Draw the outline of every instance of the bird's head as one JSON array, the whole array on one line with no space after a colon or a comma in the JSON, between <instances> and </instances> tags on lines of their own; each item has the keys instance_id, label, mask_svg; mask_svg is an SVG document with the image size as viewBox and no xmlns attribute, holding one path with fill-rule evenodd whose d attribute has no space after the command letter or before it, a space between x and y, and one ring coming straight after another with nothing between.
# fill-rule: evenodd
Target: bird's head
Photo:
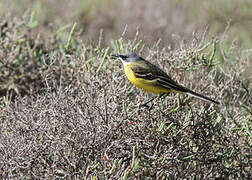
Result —
<instances>
[{"instance_id":1,"label":"bird's head","mask_svg":"<svg viewBox=\"0 0 252 180\"><path fill-rule=\"evenodd\" d=\"M139 61L144 59L142 58L135 53L131 52L125 52L127 53L119 54L113 54L111 55L113 59L114 57L114 59L119 58L125 66L127 64L129 63Z\"/></svg>"}]
</instances>

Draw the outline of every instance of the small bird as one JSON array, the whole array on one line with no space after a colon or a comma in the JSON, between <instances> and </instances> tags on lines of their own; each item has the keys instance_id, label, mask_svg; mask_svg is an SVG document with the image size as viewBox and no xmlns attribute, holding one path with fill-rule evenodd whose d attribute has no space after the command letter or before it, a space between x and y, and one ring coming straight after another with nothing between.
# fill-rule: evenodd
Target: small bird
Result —
<instances>
[{"instance_id":1,"label":"small bird","mask_svg":"<svg viewBox=\"0 0 252 180\"><path fill-rule=\"evenodd\" d=\"M136 54L137 53L127 52L129 53L121 54L111 54L112 58L119 58L122 62L124 66L124 70L127 77L130 82L137 87L149 93L158 94L159 96L160 97L166 94L171 93L184 93L197 98L207 101L211 103L219 104L220 103L216 101L204 96L190 90L178 84L168 76L165 72L155 65L152 64ZM154 99L154 98L143 104L144 107L148 103Z\"/></svg>"}]
</instances>

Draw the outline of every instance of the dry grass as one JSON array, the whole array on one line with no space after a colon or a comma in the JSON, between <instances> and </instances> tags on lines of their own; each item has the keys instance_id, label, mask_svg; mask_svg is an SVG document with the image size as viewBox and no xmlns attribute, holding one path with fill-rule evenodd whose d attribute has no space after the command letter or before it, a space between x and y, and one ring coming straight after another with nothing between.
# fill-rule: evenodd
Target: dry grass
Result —
<instances>
[{"instance_id":1,"label":"dry grass","mask_svg":"<svg viewBox=\"0 0 252 180\"><path fill-rule=\"evenodd\" d=\"M79 40L78 28L73 30L73 34L67 33L68 42L64 41L65 37L61 31L52 32L47 40L37 35L35 19L28 15L24 18L12 19L12 17L2 18L0 26L1 30L0 83L1 92L0 115L0 179L44 179L69 178L84 179L184 179L189 177L196 179L247 179L251 178L252 138L251 132L252 126L252 104L251 61L252 55L250 49L240 49L235 42L227 47L225 39L216 35L215 40L210 40L203 34L195 34L195 37L185 42L175 40L173 49L165 48L155 41L151 47L140 42L137 36L132 41L124 37L114 41L108 46L85 44ZM151 111L137 106L146 99L147 95L133 87L124 76L120 62L110 59L110 52L123 52L127 49L134 49L147 59L161 67L175 79L185 86L210 97L221 101L221 106L212 105L183 95L179 96L172 94L164 100L156 100L154 107Z\"/></svg>"}]
</instances>

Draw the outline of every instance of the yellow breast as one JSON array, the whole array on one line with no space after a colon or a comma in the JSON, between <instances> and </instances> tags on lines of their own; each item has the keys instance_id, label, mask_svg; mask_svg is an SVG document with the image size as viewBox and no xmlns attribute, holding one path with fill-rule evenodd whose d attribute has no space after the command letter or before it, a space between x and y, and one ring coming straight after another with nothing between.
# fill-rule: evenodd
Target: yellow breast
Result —
<instances>
[{"instance_id":1,"label":"yellow breast","mask_svg":"<svg viewBox=\"0 0 252 180\"><path fill-rule=\"evenodd\" d=\"M130 64L128 64L124 66L125 73L128 79L132 84L141 89L142 89L147 92L155 94L159 94L172 92L172 90L167 88L165 88L159 85L159 83L155 80L146 80L142 78L137 78L134 73L130 67Z\"/></svg>"}]
</instances>

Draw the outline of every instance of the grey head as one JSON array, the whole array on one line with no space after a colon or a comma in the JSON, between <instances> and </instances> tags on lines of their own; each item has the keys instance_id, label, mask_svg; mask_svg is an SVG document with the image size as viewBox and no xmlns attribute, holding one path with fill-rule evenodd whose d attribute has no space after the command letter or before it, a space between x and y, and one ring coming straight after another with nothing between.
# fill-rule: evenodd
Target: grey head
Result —
<instances>
[{"instance_id":1,"label":"grey head","mask_svg":"<svg viewBox=\"0 0 252 180\"><path fill-rule=\"evenodd\" d=\"M143 58L139 56L135 53L131 52L126 52L122 54L113 54L111 55L113 59L114 57L114 59L118 58L122 61L124 65L129 63L139 61L144 60Z\"/></svg>"}]
</instances>

